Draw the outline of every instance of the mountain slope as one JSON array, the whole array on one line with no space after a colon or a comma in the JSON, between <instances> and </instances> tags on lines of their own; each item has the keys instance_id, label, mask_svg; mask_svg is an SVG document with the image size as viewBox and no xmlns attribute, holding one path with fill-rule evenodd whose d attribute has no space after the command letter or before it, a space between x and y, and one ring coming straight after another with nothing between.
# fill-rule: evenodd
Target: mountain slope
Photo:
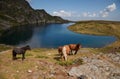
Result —
<instances>
[{"instance_id":1,"label":"mountain slope","mask_svg":"<svg viewBox=\"0 0 120 79\"><path fill-rule=\"evenodd\" d=\"M42 9L43 10L36 10L32 9L28 2L24 0L0 0L0 26L1 30L6 29L12 26L22 25L24 24L28 24L43 23L62 23L67 21L65 19L64 21L61 17L53 16L49 15L46 11Z\"/></svg>"}]
</instances>

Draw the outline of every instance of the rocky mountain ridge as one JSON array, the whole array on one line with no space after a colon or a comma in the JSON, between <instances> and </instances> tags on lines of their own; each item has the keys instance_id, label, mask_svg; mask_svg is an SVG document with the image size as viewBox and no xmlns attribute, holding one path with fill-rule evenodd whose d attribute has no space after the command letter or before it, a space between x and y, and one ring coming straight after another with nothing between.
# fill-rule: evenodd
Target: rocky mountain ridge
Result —
<instances>
[{"instance_id":1,"label":"rocky mountain ridge","mask_svg":"<svg viewBox=\"0 0 120 79\"><path fill-rule=\"evenodd\" d=\"M8 28L14 26L22 25L27 24L32 24L47 23L63 23L68 21L66 20L65 20L60 17L56 16L52 16L49 14L44 10L43 9L39 10L34 10L29 4L26 0L0 0L0 31Z\"/></svg>"}]
</instances>

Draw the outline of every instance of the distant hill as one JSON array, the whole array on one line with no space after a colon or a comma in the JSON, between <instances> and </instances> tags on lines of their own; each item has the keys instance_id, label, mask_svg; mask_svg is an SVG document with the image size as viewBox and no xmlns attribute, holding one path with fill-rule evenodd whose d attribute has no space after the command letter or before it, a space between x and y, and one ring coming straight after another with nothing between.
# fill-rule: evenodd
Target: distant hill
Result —
<instances>
[{"instance_id":1,"label":"distant hill","mask_svg":"<svg viewBox=\"0 0 120 79\"><path fill-rule=\"evenodd\" d=\"M66 20L65 20L60 17L56 16L52 16L46 12L46 11L42 9L43 10L35 10L32 8L31 7L27 1L25 0L0 0L0 31L1 31L10 27L13 26L28 24L34 24L39 23L37 24L42 23L63 23L68 21Z\"/></svg>"}]
</instances>

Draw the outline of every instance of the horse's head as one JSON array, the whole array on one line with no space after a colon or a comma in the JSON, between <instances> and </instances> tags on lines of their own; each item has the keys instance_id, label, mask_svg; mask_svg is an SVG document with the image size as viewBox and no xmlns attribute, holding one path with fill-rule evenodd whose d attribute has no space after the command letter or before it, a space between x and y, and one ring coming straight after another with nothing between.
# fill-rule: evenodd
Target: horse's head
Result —
<instances>
[{"instance_id":1,"label":"horse's head","mask_svg":"<svg viewBox=\"0 0 120 79\"><path fill-rule=\"evenodd\" d=\"M82 45L81 44L77 44L76 46L78 49L82 48Z\"/></svg>"},{"instance_id":2,"label":"horse's head","mask_svg":"<svg viewBox=\"0 0 120 79\"><path fill-rule=\"evenodd\" d=\"M30 46L28 45L24 48L26 48L26 50L31 50Z\"/></svg>"}]
</instances>

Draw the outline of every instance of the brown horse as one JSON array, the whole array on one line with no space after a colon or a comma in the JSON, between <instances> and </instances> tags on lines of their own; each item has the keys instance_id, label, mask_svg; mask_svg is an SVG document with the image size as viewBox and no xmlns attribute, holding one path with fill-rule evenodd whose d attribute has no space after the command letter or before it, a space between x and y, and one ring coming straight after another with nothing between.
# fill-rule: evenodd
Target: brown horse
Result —
<instances>
[{"instance_id":1,"label":"brown horse","mask_svg":"<svg viewBox=\"0 0 120 79\"><path fill-rule=\"evenodd\" d=\"M68 45L64 45L62 48L62 46L58 47L58 51L61 56L61 58L65 60L66 62L67 60L67 55L70 55L70 49Z\"/></svg>"},{"instance_id":2,"label":"brown horse","mask_svg":"<svg viewBox=\"0 0 120 79\"><path fill-rule=\"evenodd\" d=\"M78 51L82 46L79 44L69 44L69 48L70 48L72 54L73 54L72 51L76 51L75 52L76 55Z\"/></svg>"}]
</instances>

